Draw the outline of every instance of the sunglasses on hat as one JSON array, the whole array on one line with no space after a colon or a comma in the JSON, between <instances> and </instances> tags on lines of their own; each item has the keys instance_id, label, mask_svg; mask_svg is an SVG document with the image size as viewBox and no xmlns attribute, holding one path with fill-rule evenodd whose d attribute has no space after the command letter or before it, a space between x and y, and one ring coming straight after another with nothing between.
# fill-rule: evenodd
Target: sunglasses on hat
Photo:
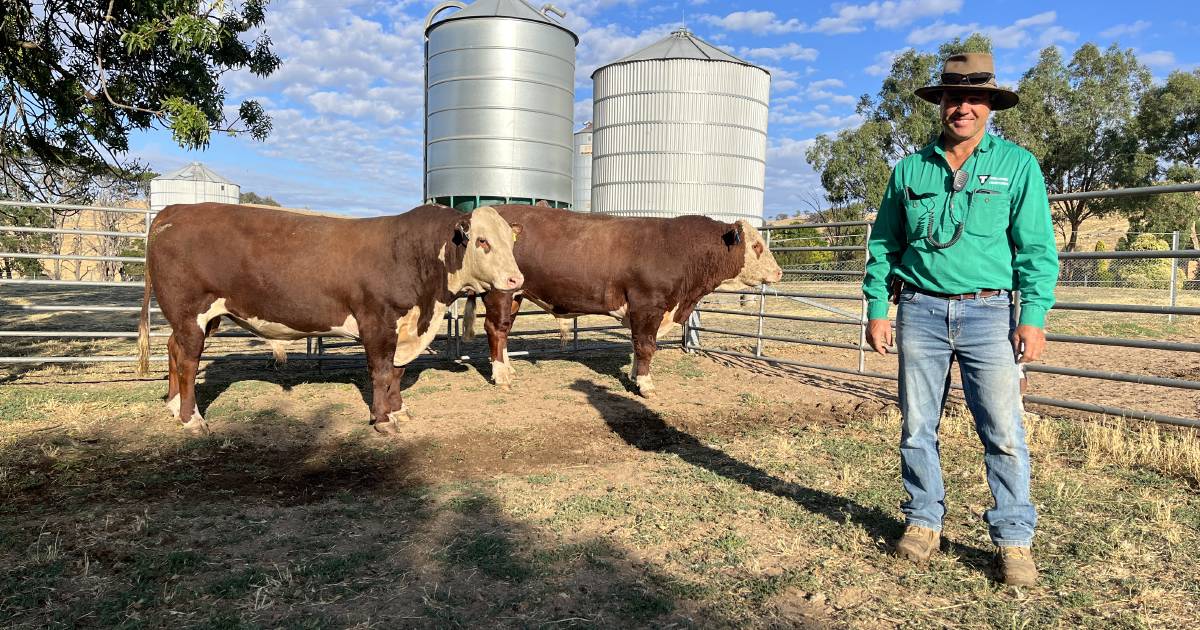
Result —
<instances>
[{"instance_id":1,"label":"sunglasses on hat","mask_svg":"<svg viewBox=\"0 0 1200 630\"><path fill-rule=\"evenodd\" d=\"M960 73L949 72L941 74L941 79L942 85L977 85L987 83L993 80L995 74L988 72L978 72L966 74Z\"/></svg>"}]
</instances>

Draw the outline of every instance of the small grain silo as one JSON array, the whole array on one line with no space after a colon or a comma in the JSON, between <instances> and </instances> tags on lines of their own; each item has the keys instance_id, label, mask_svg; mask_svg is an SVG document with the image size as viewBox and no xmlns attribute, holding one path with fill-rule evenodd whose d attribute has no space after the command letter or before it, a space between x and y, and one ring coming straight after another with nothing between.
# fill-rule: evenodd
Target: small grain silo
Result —
<instances>
[{"instance_id":1,"label":"small grain silo","mask_svg":"<svg viewBox=\"0 0 1200 630\"><path fill-rule=\"evenodd\" d=\"M426 22L425 199L467 211L479 206L508 202L533 203L543 200L558 208L571 204L575 52L579 37L547 16L548 11L564 17L565 13L547 4L540 11L522 0L479 0L469 5L452 0L434 7ZM460 10L435 22L439 13L452 7Z\"/></svg>"},{"instance_id":2,"label":"small grain silo","mask_svg":"<svg viewBox=\"0 0 1200 630\"><path fill-rule=\"evenodd\" d=\"M585 126L574 134L573 194L572 203L572 209L581 212L591 212L592 145L592 124L590 120Z\"/></svg>"},{"instance_id":3,"label":"small grain silo","mask_svg":"<svg viewBox=\"0 0 1200 630\"><path fill-rule=\"evenodd\" d=\"M221 176L199 162L194 162L175 171L153 178L150 183L150 200L151 210L157 212L170 205L181 203L196 203L210 201L237 204L240 198L240 186Z\"/></svg>"},{"instance_id":4,"label":"small grain silo","mask_svg":"<svg viewBox=\"0 0 1200 630\"><path fill-rule=\"evenodd\" d=\"M727 54L682 28L645 49L601 67L594 72L592 211L623 216L673 216L699 213L726 221L746 218L756 225L762 224L770 76L766 70Z\"/></svg>"}]
</instances>

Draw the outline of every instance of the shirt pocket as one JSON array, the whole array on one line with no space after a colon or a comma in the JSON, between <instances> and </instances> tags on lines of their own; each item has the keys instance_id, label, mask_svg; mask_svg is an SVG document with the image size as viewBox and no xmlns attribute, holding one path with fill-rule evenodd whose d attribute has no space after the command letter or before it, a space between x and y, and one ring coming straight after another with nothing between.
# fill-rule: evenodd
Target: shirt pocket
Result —
<instances>
[{"instance_id":1,"label":"shirt pocket","mask_svg":"<svg viewBox=\"0 0 1200 630\"><path fill-rule=\"evenodd\" d=\"M1009 224L1011 200L1009 194L998 192L983 192L977 191L971 194L965 232L977 236L989 237L994 236L1006 230Z\"/></svg>"},{"instance_id":2,"label":"shirt pocket","mask_svg":"<svg viewBox=\"0 0 1200 630\"><path fill-rule=\"evenodd\" d=\"M939 198L935 196L927 198L909 200L905 201L905 226L908 242L913 243L925 238L928 223L931 219Z\"/></svg>"}]
</instances>

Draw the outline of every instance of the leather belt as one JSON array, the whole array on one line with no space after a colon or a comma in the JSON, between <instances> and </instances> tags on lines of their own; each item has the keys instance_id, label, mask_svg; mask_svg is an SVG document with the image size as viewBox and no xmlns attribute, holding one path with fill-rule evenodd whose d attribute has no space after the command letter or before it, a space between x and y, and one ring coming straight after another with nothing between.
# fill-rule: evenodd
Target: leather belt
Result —
<instances>
[{"instance_id":1,"label":"leather belt","mask_svg":"<svg viewBox=\"0 0 1200 630\"><path fill-rule=\"evenodd\" d=\"M981 289L975 292L956 294L946 294L922 290L907 284L905 287L921 294L942 299L951 300L972 300L978 298L987 298L1002 294L1005 290L993 289Z\"/></svg>"}]
</instances>

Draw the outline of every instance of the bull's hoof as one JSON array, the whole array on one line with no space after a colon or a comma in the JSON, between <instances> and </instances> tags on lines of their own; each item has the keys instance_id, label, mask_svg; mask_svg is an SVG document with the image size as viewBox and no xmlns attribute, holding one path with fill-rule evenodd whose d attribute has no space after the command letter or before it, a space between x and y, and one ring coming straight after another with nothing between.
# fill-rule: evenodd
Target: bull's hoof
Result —
<instances>
[{"instance_id":1,"label":"bull's hoof","mask_svg":"<svg viewBox=\"0 0 1200 630\"><path fill-rule=\"evenodd\" d=\"M635 379L638 392L643 398L650 399L654 398L658 395L656 389L652 381L649 376L642 376Z\"/></svg>"},{"instance_id":2,"label":"bull's hoof","mask_svg":"<svg viewBox=\"0 0 1200 630\"><path fill-rule=\"evenodd\" d=\"M399 410L388 413L387 417L390 422L395 423L405 422L414 420L413 416L404 404Z\"/></svg>"},{"instance_id":3,"label":"bull's hoof","mask_svg":"<svg viewBox=\"0 0 1200 630\"><path fill-rule=\"evenodd\" d=\"M379 434L386 436L394 436L399 435L400 431L399 426L399 422L394 420L390 420L385 422L377 422L372 425L375 431ZM391 417L392 413L388 415Z\"/></svg>"},{"instance_id":4,"label":"bull's hoof","mask_svg":"<svg viewBox=\"0 0 1200 630\"><path fill-rule=\"evenodd\" d=\"M492 362L492 375L494 384L504 389L510 389L512 384L515 379L515 372L510 363Z\"/></svg>"},{"instance_id":5,"label":"bull's hoof","mask_svg":"<svg viewBox=\"0 0 1200 630\"><path fill-rule=\"evenodd\" d=\"M208 423L201 417L194 415L189 421L181 425L184 430L194 435L201 436L208 436L211 432Z\"/></svg>"}]
</instances>

